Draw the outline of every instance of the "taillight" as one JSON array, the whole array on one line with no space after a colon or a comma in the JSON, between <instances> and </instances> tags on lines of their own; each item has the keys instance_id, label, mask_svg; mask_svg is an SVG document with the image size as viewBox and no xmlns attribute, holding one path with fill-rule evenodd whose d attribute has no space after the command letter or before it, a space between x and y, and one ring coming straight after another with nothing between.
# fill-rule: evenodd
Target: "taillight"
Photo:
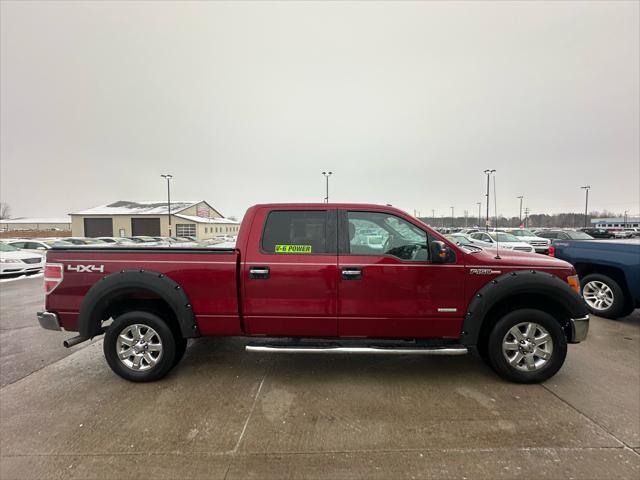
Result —
<instances>
[{"instance_id":1,"label":"taillight","mask_svg":"<svg viewBox=\"0 0 640 480\"><path fill-rule=\"evenodd\" d=\"M47 295L51 293L63 280L63 274L64 268L63 264L53 263L46 263L44 270L44 276L45 294Z\"/></svg>"},{"instance_id":2,"label":"taillight","mask_svg":"<svg viewBox=\"0 0 640 480\"><path fill-rule=\"evenodd\" d=\"M548 255L552 257L555 257L555 247L553 246L549 246Z\"/></svg>"}]
</instances>

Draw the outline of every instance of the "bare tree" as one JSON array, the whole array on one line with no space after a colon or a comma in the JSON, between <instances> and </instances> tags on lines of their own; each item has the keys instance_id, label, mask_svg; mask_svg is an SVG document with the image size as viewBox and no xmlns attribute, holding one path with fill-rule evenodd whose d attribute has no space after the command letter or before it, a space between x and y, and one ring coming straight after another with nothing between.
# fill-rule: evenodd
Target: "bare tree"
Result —
<instances>
[{"instance_id":1,"label":"bare tree","mask_svg":"<svg viewBox=\"0 0 640 480\"><path fill-rule=\"evenodd\" d=\"M5 202L0 202L0 219L9 219L11 214L11 208L9 204Z\"/></svg>"}]
</instances>

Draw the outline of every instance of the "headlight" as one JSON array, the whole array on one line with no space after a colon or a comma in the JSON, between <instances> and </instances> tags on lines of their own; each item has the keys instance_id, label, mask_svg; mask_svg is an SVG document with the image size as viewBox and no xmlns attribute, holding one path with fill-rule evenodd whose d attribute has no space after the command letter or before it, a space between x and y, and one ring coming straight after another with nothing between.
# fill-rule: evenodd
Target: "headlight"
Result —
<instances>
[{"instance_id":1,"label":"headlight","mask_svg":"<svg viewBox=\"0 0 640 480\"><path fill-rule=\"evenodd\" d=\"M578 294L580 294L580 285L578 275L574 275L570 276L567 276L567 282L572 289Z\"/></svg>"},{"instance_id":2,"label":"headlight","mask_svg":"<svg viewBox=\"0 0 640 480\"><path fill-rule=\"evenodd\" d=\"M8 258L0 258L0 263L22 263L22 261L18 259Z\"/></svg>"}]
</instances>

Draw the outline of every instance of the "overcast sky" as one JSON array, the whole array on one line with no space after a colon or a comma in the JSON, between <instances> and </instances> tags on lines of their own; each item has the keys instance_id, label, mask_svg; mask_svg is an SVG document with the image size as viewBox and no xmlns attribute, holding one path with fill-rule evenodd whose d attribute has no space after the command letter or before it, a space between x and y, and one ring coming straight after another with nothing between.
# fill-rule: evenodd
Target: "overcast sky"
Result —
<instances>
[{"instance_id":1,"label":"overcast sky","mask_svg":"<svg viewBox=\"0 0 640 480\"><path fill-rule=\"evenodd\" d=\"M336 3L76 2L1 2L1 200L10 203L14 216L55 216L118 200L154 200L167 198L162 172L174 174L173 199L206 200L226 215L241 216L250 204L279 201L313 202L324 199L323 170L333 170L329 193L332 201L389 203L412 212L450 216L450 206L477 216L477 202L483 200L486 168L496 168L498 211L506 215L518 215L518 194L533 212L579 212L585 207L581 185L591 185L590 210L640 211L639 1L580 2Z\"/></svg>"}]
</instances>

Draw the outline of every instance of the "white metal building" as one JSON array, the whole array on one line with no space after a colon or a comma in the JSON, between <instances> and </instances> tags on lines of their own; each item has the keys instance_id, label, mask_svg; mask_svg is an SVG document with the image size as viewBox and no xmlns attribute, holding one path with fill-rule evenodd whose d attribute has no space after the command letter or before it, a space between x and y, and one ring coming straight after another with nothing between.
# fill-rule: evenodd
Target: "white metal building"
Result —
<instances>
[{"instance_id":1,"label":"white metal building","mask_svg":"<svg viewBox=\"0 0 640 480\"><path fill-rule=\"evenodd\" d=\"M77 212L71 214L71 227L73 236L84 236L89 237L112 236L122 237L133 236L190 236L202 240L227 235L237 235L240 225L238 221L227 219L205 201L171 201L171 224L169 224L169 207L166 201L119 201Z\"/></svg>"},{"instance_id":2,"label":"white metal building","mask_svg":"<svg viewBox=\"0 0 640 480\"><path fill-rule=\"evenodd\" d=\"M636 228L640 227L640 217L627 217L625 222L625 217L616 217L612 218L601 218L591 219L591 224L598 227L603 228Z\"/></svg>"}]
</instances>

